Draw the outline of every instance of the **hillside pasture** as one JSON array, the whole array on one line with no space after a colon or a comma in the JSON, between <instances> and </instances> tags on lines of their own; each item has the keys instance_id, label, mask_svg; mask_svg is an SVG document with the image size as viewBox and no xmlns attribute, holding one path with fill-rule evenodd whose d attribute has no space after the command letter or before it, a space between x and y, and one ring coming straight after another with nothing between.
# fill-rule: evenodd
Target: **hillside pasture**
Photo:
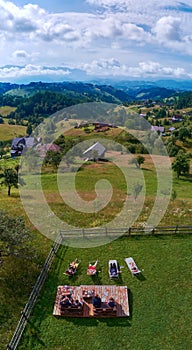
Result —
<instances>
[{"instance_id":1,"label":"hillside pasture","mask_svg":"<svg viewBox=\"0 0 192 350\"><path fill-rule=\"evenodd\" d=\"M16 107L6 106L1 106L0 109L0 115L3 117L7 117L10 113L15 111L16 109Z\"/></svg>"},{"instance_id":2,"label":"hillside pasture","mask_svg":"<svg viewBox=\"0 0 192 350\"><path fill-rule=\"evenodd\" d=\"M11 125L4 123L6 124L0 124L0 140L3 141L11 141L13 138L18 137L22 137L26 135L26 128L25 126L17 125Z\"/></svg>"},{"instance_id":3,"label":"hillside pasture","mask_svg":"<svg viewBox=\"0 0 192 350\"><path fill-rule=\"evenodd\" d=\"M191 254L192 244L192 236L167 237L137 237L121 238L109 244L97 248L81 249L62 247L57 256L27 327L18 350L39 350L43 349L52 350L58 349L67 350L110 350L114 348L124 350L174 350L189 349L192 339L191 314L192 310L191 297L191 283L190 285L192 262ZM130 317L121 319L92 319L53 317L53 308L56 295L57 285L91 285L90 289L94 289L94 285L126 285L129 290L129 297ZM115 281L110 280L108 273L108 260L116 258L121 266L121 272L119 280ZM125 263L124 259L129 256L133 257L142 272L140 278L132 277ZM75 276L71 278L63 274L69 263L77 257L81 260L80 267ZM86 271L89 261L94 261L99 260L98 266L99 274L94 277L87 276Z\"/></svg>"}]
</instances>

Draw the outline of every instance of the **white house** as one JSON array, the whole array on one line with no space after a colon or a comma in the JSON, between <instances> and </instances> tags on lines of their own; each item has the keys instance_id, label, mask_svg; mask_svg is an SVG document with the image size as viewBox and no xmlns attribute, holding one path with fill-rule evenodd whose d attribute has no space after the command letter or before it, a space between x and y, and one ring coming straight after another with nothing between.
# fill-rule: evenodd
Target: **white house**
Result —
<instances>
[{"instance_id":1,"label":"white house","mask_svg":"<svg viewBox=\"0 0 192 350\"><path fill-rule=\"evenodd\" d=\"M104 158L106 150L106 149L101 143L97 142L95 143L83 152L83 155L84 159L89 160L96 160Z\"/></svg>"}]
</instances>

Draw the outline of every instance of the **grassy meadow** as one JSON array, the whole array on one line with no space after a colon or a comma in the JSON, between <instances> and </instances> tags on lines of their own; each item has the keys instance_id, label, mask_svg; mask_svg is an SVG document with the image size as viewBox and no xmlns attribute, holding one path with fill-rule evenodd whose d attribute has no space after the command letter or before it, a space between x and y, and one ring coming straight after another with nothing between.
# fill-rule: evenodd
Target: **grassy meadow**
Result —
<instances>
[{"instance_id":1,"label":"grassy meadow","mask_svg":"<svg viewBox=\"0 0 192 350\"><path fill-rule=\"evenodd\" d=\"M3 117L7 117L10 113L15 111L16 109L16 107L6 106L1 106L0 109L0 115Z\"/></svg>"},{"instance_id":2,"label":"grassy meadow","mask_svg":"<svg viewBox=\"0 0 192 350\"><path fill-rule=\"evenodd\" d=\"M192 310L191 297L191 277L192 259L191 255L192 243L192 236L167 237L143 237L121 238L106 245L97 248L81 249L62 247L58 253L41 294L29 322L18 350L53 350L57 349L68 350L110 350L114 348L124 350L175 350L190 349L192 337L191 314ZM57 318L52 315L58 285L105 284L127 285L130 291L129 295L130 317L115 319L97 319ZM121 266L121 272L119 281L111 281L108 274L108 260L116 258ZM141 278L132 277L124 261L129 256L133 256L142 272ZM71 278L62 274L75 257L81 259L80 267L76 275ZM89 261L94 261L99 258L98 270L98 276L92 277L86 275L86 271Z\"/></svg>"},{"instance_id":3,"label":"grassy meadow","mask_svg":"<svg viewBox=\"0 0 192 350\"><path fill-rule=\"evenodd\" d=\"M0 140L3 141L11 141L16 137L21 137L26 134L26 126L16 125L10 125L7 123L3 123L5 124L0 124Z\"/></svg>"},{"instance_id":4,"label":"grassy meadow","mask_svg":"<svg viewBox=\"0 0 192 350\"><path fill-rule=\"evenodd\" d=\"M120 349L144 350L190 349L191 334L190 325L191 302L190 296L191 237L183 237L136 238L129 239L121 238L108 245L92 249L81 249L63 248L56 259L21 344L19 349L57 349L82 350L90 348L94 350L115 348ZM107 272L107 261L111 258L118 258L120 265L124 266L124 258L130 256L134 257L140 268L144 269L143 274L143 282L131 277L126 267L122 268L120 283L129 287L131 292L130 296L131 318L123 320L69 320L53 318L52 313L57 284L70 283L63 274L67 264L78 255L82 262L80 270L72 283L79 284L91 283L96 284L111 284ZM150 157L146 155L145 161L140 170L131 164L133 179L128 189L125 180L120 170L109 162L89 163L76 173L76 189L83 200L91 200L95 198L95 183L104 177L112 183L113 189L113 196L108 206L96 214L79 214L64 203L57 186L57 176L51 169L47 169L46 173L42 174L42 185L47 202L56 215L74 225L88 227L106 223L121 211L126 195L131 193L133 184L138 177L138 171L142 170L146 186L146 193L144 206L137 223L145 222L151 211L156 193L157 185L155 170ZM13 216L24 216L27 224L35 234L33 243L36 254L35 259L31 261L9 257L5 261L0 271L1 284L0 295L1 310L0 315L0 321L1 327L0 334L3 350L10 339L25 304L52 243L38 232L30 222L22 205L18 190L13 188L9 198L5 187L0 187L0 208ZM192 210L191 175L178 179L173 173L173 188L177 194L176 200L170 202L165 215L159 225L192 224ZM101 272L96 280L92 280L85 275L87 262L99 258ZM121 153L121 167L127 167L129 163L128 155ZM12 159L0 162L0 166L14 166L17 162ZM72 173L63 173L63 184L68 183ZM35 173L31 178L31 191L36 180ZM14 288L14 299L12 297Z\"/></svg>"}]
</instances>

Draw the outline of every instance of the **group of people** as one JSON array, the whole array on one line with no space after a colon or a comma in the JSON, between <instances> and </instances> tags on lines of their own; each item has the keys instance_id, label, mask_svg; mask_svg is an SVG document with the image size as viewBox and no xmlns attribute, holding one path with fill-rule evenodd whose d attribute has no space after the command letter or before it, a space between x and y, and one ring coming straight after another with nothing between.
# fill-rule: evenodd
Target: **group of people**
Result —
<instances>
[{"instance_id":1,"label":"group of people","mask_svg":"<svg viewBox=\"0 0 192 350\"><path fill-rule=\"evenodd\" d=\"M73 276L76 272L80 262L77 258L72 262L70 263L68 269L63 273L69 276ZM96 260L95 263L92 263L90 262L87 269L87 274L90 275L95 275L97 272L97 266L98 260Z\"/></svg>"},{"instance_id":2,"label":"group of people","mask_svg":"<svg viewBox=\"0 0 192 350\"><path fill-rule=\"evenodd\" d=\"M70 296L63 296L61 297L60 306L63 307L70 307L68 306L77 307L82 306L82 302L80 300L76 299L75 300Z\"/></svg>"},{"instance_id":3,"label":"group of people","mask_svg":"<svg viewBox=\"0 0 192 350\"><path fill-rule=\"evenodd\" d=\"M97 293L93 298L93 306L96 308L100 308L101 306L101 299L99 295ZM112 308L115 306L115 301L113 297L110 297L108 301L108 306Z\"/></svg>"}]
</instances>

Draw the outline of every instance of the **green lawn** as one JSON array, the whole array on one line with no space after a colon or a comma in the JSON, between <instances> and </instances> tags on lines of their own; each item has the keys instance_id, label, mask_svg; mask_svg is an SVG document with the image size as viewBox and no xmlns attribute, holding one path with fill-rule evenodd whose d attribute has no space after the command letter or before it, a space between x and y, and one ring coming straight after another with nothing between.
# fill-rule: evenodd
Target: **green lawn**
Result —
<instances>
[{"instance_id":1,"label":"green lawn","mask_svg":"<svg viewBox=\"0 0 192 350\"><path fill-rule=\"evenodd\" d=\"M33 230L35 239L34 244L37 255L32 262L21 259L7 258L0 270L0 279L1 283L0 294L0 337L4 349L12 335L20 316L20 312L25 304L52 243L38 232L34 230L33 224L29 222L20 199L18 189L13 188L10 197L7 196L7 188L0 186L0 208L13 216L24 216L27 224ZM113 168L112 174L110 174L110 165L103 164L99 166L95 174L90 166L77 173L76 185L83 199L88 195L93 199L94 193L94 185L98 178L98 173L112 181L114 188L114 197L111 205L107 209L91 216L86 214L78 216L75 211L67 207L59 195L56 182L57 178L56 174L42 174L42 185L48 202L54 212L62 219L77 225L99 224L104 222L120 209L126 188L123 176L120 176L118 169ZM127 240L127 246L120 240L113 243L113 251L117 252L116 257L125 257L133 254L140 267L145 268L144 274L148 268L150 273L151 255L159 256L160 261L165 261L165 253L171 251L172 243L178 242L178 249L176 256L183 254L184 260L183 267L186 268L185 256L190 256L186 251L190 246L191 242L190 238L177 241L173 240L167 241L158 239L155 244L150 240L141 244L138 240ZM182 177L178 181L174 174L173 187L177 193L177 197L174 202L170 201L169 207L160 225L191 225L192 219L191 207L192 203L191 178ZM161 288L158 283L156 291L153 282L159 277L164 280L164 285L170 282L168 274L161 275L161 269L153 270L155 274L151 281L151 285L146 284L151 279L145 275L147 282L139 283L135 280L123 268L122 281L130 287L134 298L133 308L135 321L138 310L140 317L144 317L144 312L149 312L149 306L142 304L141 313L134 303L142 299L137 299L137 293L147 290L147 296L152 284L153 300L159 300L163 293L159 296ZM154 196L156 192L156 178L150 161L146 160L143 166L147 192L145 204L138 222L146 221L154 202ZM91 250L79 251L82 259L82 271L85 271L86 265L90 258L98 258L105 263L113 255L108 247L102 247ZM58 277L58 283L67 283L57 268L57 272L53 271L50 284L50 307L46 314L46 322L51 322L53 329L57 324L52 325L52 309ZM78 330L95 332L94 321L90 320L89 328L81 325L87 322L75 320L77 321L63 321L69 334L70 330L69 325L78 324ZM189 270L180 271L180 259L178 265L175 257L171 265L178 271L178 277L181 294L180 299L185 293L185 284L182 279ZM119 321L114 329L113 325L107 329L122 334L119 341L123 341L124 331L128 329L123 326L127 320ZM139 333L144 325L144 318L141 323L131 323L133 334ZM70 248L66 254L65 266L78 253ZM102 283L110 283L107 277L107 264L100 275ZM83 272L74 283L90 283L86 276ZM1 160L0 166L15 166L16 160ZM106 332L106 321L99 321L96 328L102 335L102 328ZM178 339L183 339L182 333L186 334L182 323L182 332L178 335ZM34 189L33 183L37 183L35 175L31 181L31 189ZM151 340L153 333L150 329L146 331ZM9 300L12 294L13 286L16 298ZM182 306L181 302L176 319L180 323L179 311ZM122 164L125 165L129 162L122 156ZM166 349L166 347L156 347L153 342L153 349ZM65 174L67 184L71 173ZM165 326L165 321L160 320L159 325ZM125 336L125 343L129 344L129 337ZM143 247L141 252L133 247ZM62 346L55 346L55 349L63 349ZM137 174L138 170L133 168L133 173ZM132 343L133 350L138 348ZM156 312L157 306L150 313ZM28 332L34 333L33 327ZM158 310L154 317L160 315ZM33 346L28 346L28 349L33 349ZM39 322L43 323L40 315ZM123 258L119 261L123 265ZM132 250L128 249L131 243ZM151 328L155 324L154 319ZM36 327L37 320L33 326ZM133 330L136 324L137 329ZM77 348L72 346L72 350ZM175 293L173 286L172 292ZM60 270L63 271L63 265ZM53 322L61 322L56 320ZM86 340L84 336L85 345ZM101 343L103 347L102 338Z\"/></svg>"},{"instance_id":2,"label":"green lawn","mask_svg":"<svg viewBox=\"0 0 192 350\"><path fill-rule=\"evenodd\" d=\"M108 245L90 249L62 248L55 260L45 285L23 337L19 349L48 350L83 350L87 349L98 350L125 349L136 350L176 350L191 349L192 333L191 315L192 311L191 295L192 289L191 281L192 261L191 251L192 247L192 236L181 236L177 237L166 237L120 238ZM131 317L123 319L90 319L56 318L52 315L57 286L68 284L74 285L87 284L113 284L108 275L108 261L112 258L116 258L123 267L120 280L116 284L127 285L130 290L130 302ZM132 277L124 262L124 258L133 256L142 272L142 280ZM70 279L63 274L69 262L76 257L81 258L81 265L76 276ZM87 262L99 258L99 267L101 271L95 279L86 275Z\"/></svg>"}]
</instances>

